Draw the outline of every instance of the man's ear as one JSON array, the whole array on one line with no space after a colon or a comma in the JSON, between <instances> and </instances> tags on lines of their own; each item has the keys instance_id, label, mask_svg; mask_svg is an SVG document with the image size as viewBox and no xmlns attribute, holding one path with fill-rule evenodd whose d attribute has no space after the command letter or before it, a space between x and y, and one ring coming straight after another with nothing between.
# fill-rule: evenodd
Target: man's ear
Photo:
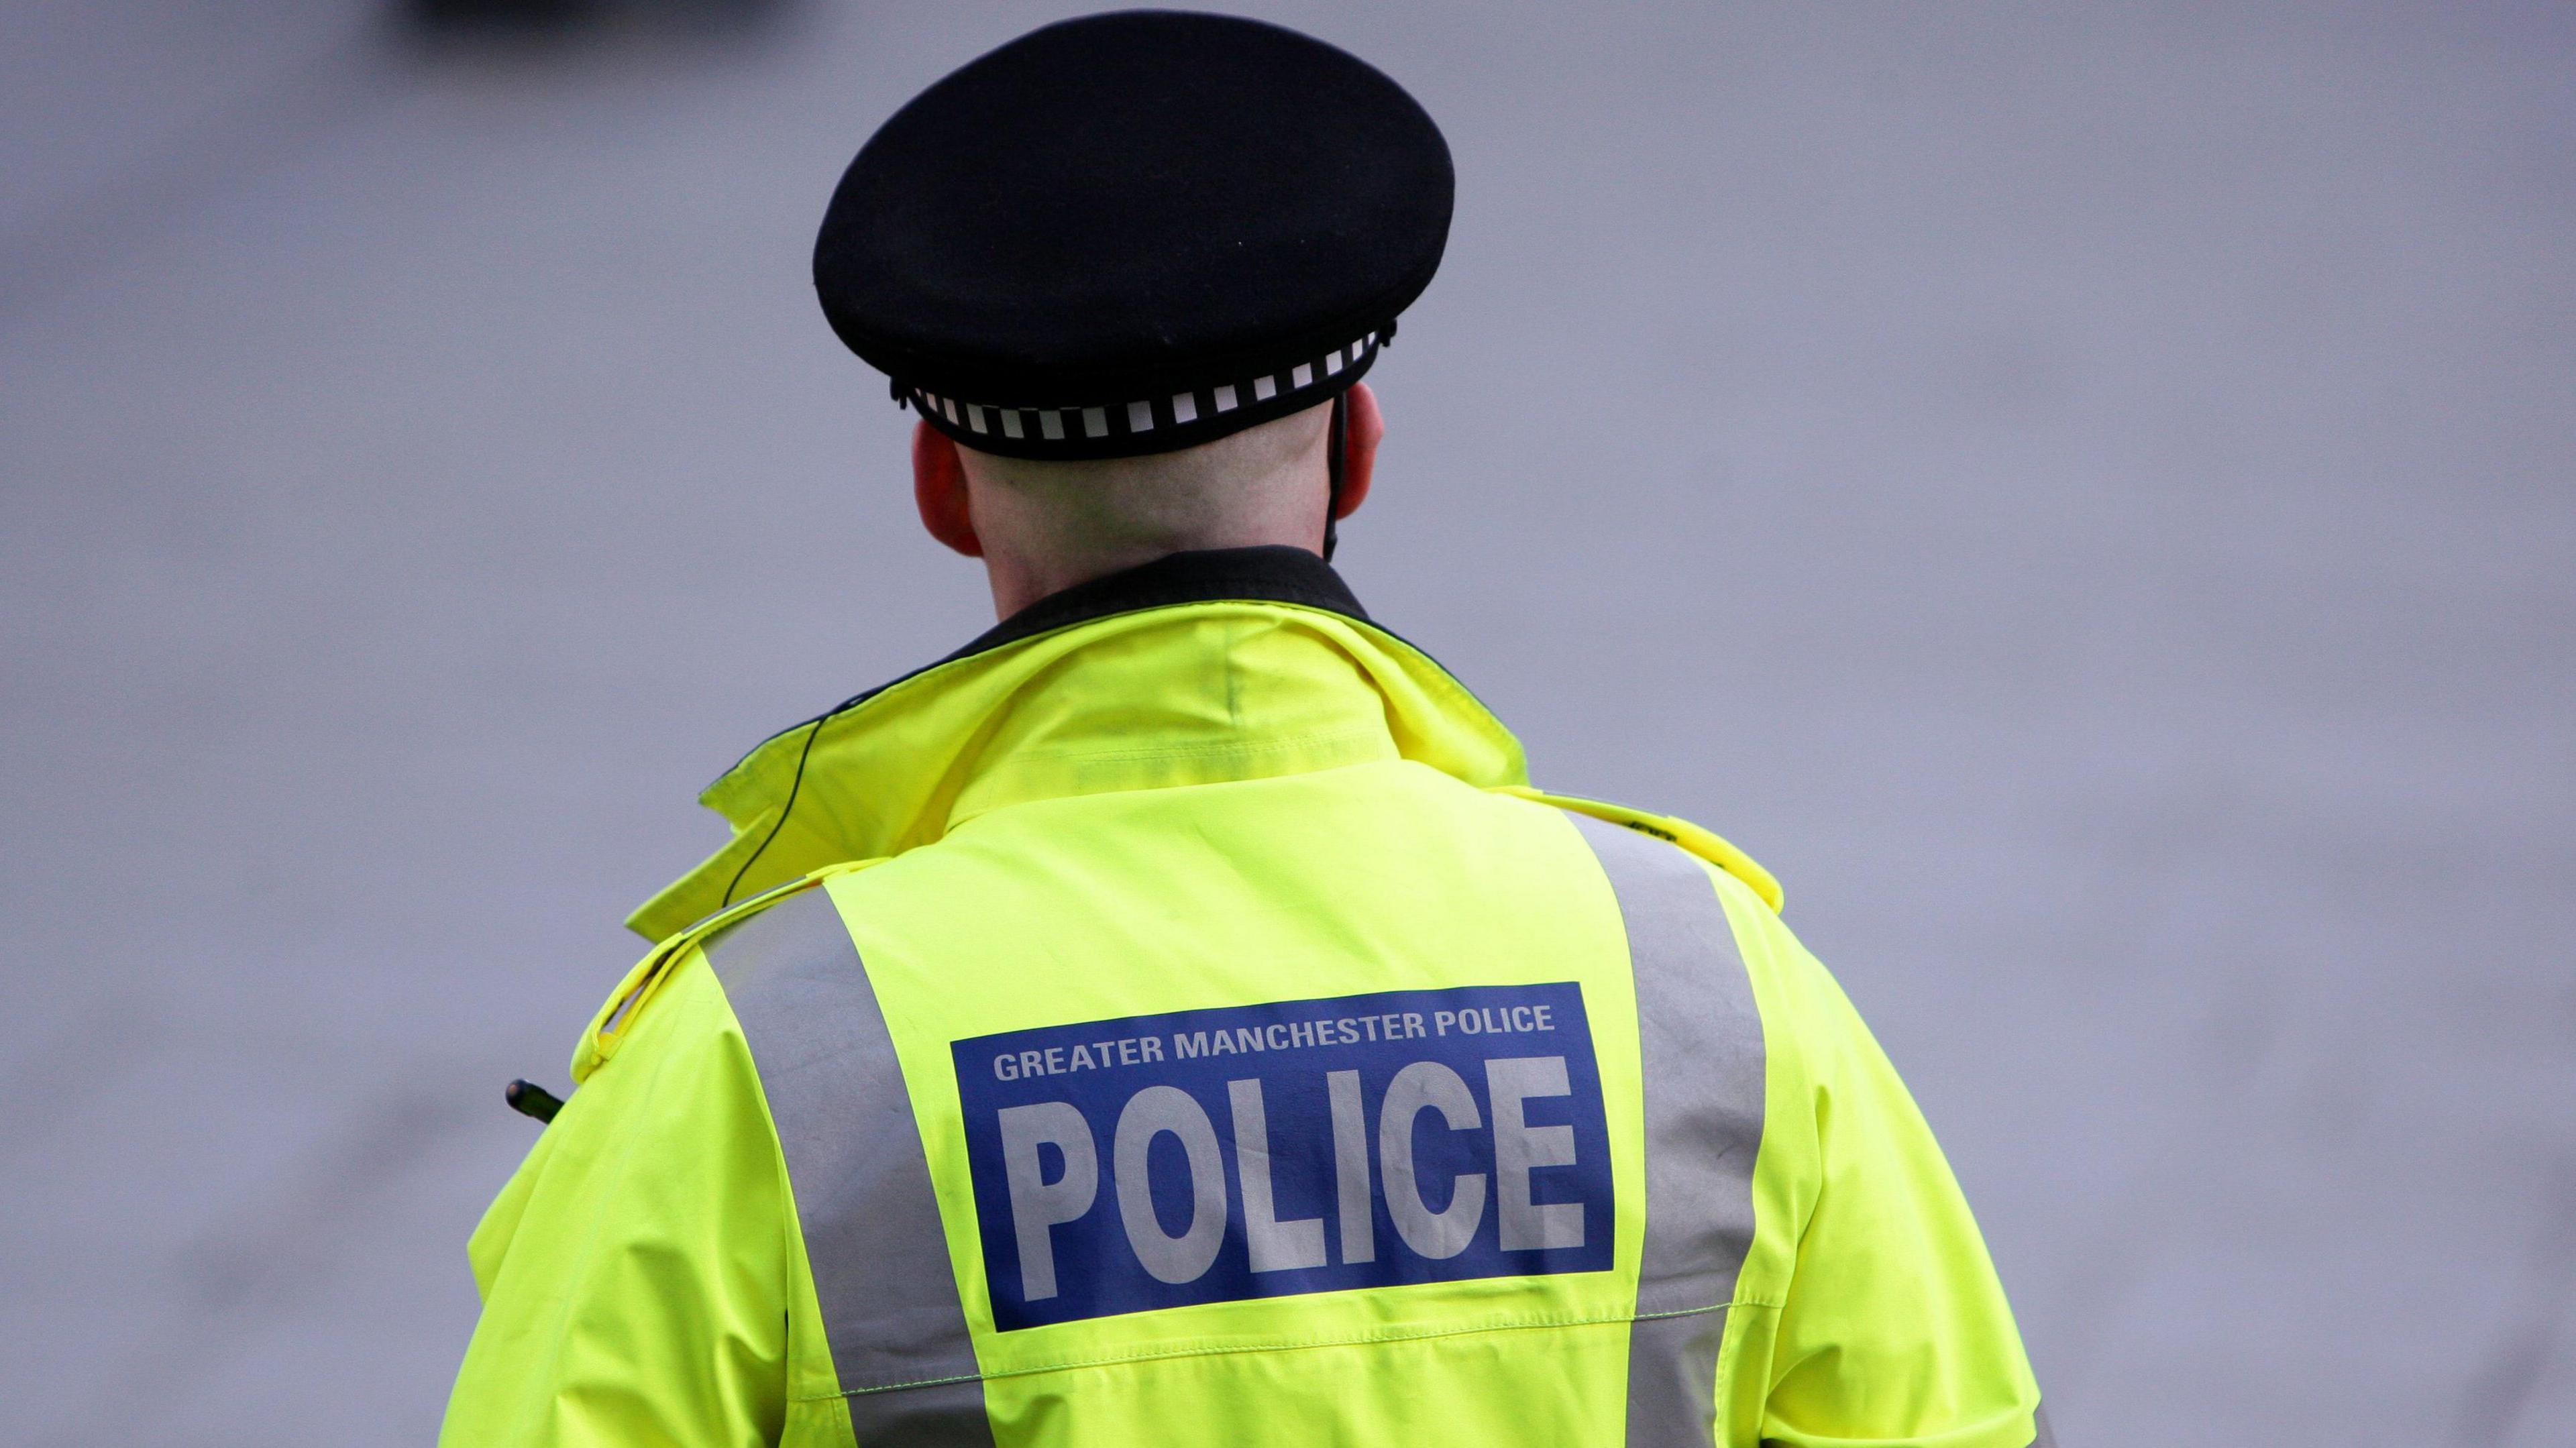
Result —
<instances>
[{"instance_id":1,"label":"man's ear","mask_svg":"<svg viewBox=\"0 0 2576 1448\"><path fill-rule=\"evenodd\" d=\"M1373 477L1374 460L1385 430L1382 414L1372 390L1362 381L1347 390L1345 403L1342 487L1332 515L1337 520L1351 516L1368 497Z\"/></svg>"},{"instance_id":2,"label":"man's ear","mask_svg":"<svg viewBox=\"0 0 2576 1448\"><path fill-rule=\"evenodd\" d=\"M982 557L983 548L972 521L964 469L956 443L924 421L917 421L912 450L916 506L924 527L935 540L966 557Z\"/></svg>"}]
</instances>

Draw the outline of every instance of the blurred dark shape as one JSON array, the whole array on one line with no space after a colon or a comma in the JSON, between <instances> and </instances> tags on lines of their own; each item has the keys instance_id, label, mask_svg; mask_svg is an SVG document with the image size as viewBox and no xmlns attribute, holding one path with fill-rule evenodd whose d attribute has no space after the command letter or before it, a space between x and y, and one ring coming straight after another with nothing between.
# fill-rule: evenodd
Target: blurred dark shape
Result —
<instances>
[{"instance_id":1,"label":"blurred dark shape","mask_svg":"<svg viewBox=\"0 0 2576 1448\"><path fill-rule=\"evenodd\" d=\"M579 24L594 18L605 7L596 0L412 0L410 8L415 23L431 28L468 27L552 27Z\"/></svg>"},{"instance_id":2,"label":"blurred dark shape","mask_svg":"<svg viewBox=\"0 0 2576 1448\"><path fill-rule=\"evenodd\" d=\"M401 7L402 27L411 39L434 49L582 49L644 36L723 41L760 35L799 6L798 0L406 0Z\"/></svg>"},{"instance_id":3,"label":"blurred dark shape","mask_svg":"<svg viewBox=\"0 0 2576 1448\"><path fill-rule=\"evenodd\" d=\"M562 1108L563 1101L544 1089L524 1079L513 1079L505 1089L505 1100L511 1108L543 1123L550 1123Z\"/></svg>"}]
</instances>

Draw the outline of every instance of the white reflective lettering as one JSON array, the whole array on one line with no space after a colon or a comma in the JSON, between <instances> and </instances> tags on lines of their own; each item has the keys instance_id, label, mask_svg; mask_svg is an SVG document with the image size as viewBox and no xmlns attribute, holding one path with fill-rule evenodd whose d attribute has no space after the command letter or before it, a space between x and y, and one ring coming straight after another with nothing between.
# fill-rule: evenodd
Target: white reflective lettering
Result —
<instances>
[{"instance_id":1,"label":"white reflective lettering","mask_svg":"<svg viewBox=\"0 0 2576 1448\"><path fill-rule=\"evenodd\" d=\"M1024 1300L1035 1301L1055 1297L1057 1288L1051 1239L1051 1226L1077 1220L1093 1206L1098 1183L1096 1146L1088 1123L1071 1103L1053 1101L999 1109L997 1113ZM1065 1170L1055 1183L1045 1182L1038 1147L1052 1143L1063 1153Z\"/></svg>"},{"instance_id":2,"label":"white reflective lettering","mask_svg":"<svg viewBox=\"0 0 2576 1448\"><path fill-rule=\"evenodd\" d=\"M1487 1178L1480 1172L1454 1177L1448 1206L1436 1214L1426 1205L1417 1179L1413 1147L1414 1118L1425 1109L1437 1110L1451 1130L1473 1129L1483 1124L1470 1089L1454 1070L1436 1061L1419 1061L1402 1068L1391 1081L1381 1106L1379 1151L1381 1172L1389 1214L1401 1239L1420 1256L1440 1261L1458 1255L1469 1245L1483 1216Z\"/></svg>"},{"instance_id":3,"label":"white reflective lettering","mask_svg":"<svg viewBox=\"0 0 2576 1448\"><path fill-rule=\"evenodd\" d=\"M1563 1125L1533 1127L1525 1123L1523 1105L1526 1098L1570 1095L1564 1056L1488 1059L1486 1069L1495 1143L1498 1220L1503 1250L1541 1250L1580 1247L1585 1239L1584 1207L1579 1203L1533 1204L1530 1193L1530 1173L1533 1168L1571 1165L1577 1160L1573 1128Z\"/></svg>"},{"instance_id":4,"label":"white reflective lettering","mask_svg":"<svg viewBox=\"0 0 2576 1448\"><path fill-rule=\"evenodd\" d=\"M1341 1261L1345 1263L1364 1263L1374 1261L1373 1196L1367 1152L1366 1129L1359 1073L1355 1070L1340 1070L1327 1075L1333 1137Z\"/></svg>"},{"instance_id":5,"label":"white reflective lettering","mask_svg":"<svg viewBox=\"0 0 2576 1448\"><path fill-rule=\"evenodd\" d=\"M1159 1281L1175 1285L1194 1281L1207 1271L1222 1244L1228 1211L1222 1156L1212 1122L1198 1102L1180 1088L1157 1084L1140 1090L1123 1109L1115 1132L1113 1168L1117 1198L1127 1239L1142 1268ZM1177 1237L1165 1233L1153 1210L1148 1154L1154 1136L1167 1132L1175 1136L1184 1148L1191 1187L1192 1211L1188 1227Z\"/></svg>"},{"instance_id":6,"label":"white reflective lettering","mask_svg":"<svg viewBox=\"0 0 2576 1448\"><path fill-rule=\"evenodd\" d=\"M1261 1082L1257 1079L1240 1079L1227 1082L1234 1127L1237 1178L1242 1199L1250 1270L1257 1273L1323 1266L1326 1260L1321 1217L1279 1221L1276 1216L1269 1137Z\"/></svg>"}]
</instances>

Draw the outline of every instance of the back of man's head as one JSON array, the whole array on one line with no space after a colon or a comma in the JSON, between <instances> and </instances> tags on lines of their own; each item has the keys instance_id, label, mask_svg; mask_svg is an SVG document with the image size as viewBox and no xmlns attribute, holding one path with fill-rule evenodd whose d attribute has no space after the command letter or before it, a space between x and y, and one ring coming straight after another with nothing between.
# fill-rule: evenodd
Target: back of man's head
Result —
<instances>
[{"instance_id":1,"label":"back of man's head","mask_svg":"<svg viewBox=\"0 0 2576 1448\"><path fill-rule=\"evenodd\" d=\"M1181 451L1142 456L1083 461L1029 460L960 449L975 523L989 556L1005 545L1070 570L1097 574L1180 551L1289 542L1319 548L1325 513L1327 407L1317 407Z\"/></svg>"},{"instance_id":2,"label":"back of man's head","mask_svg":"<svg viewBox=\"0 0 2576 1448\"><path fill-rule=\"evenodd\" d=\"M1335 497L1329 458L1332 405L1317 406L1186 449L1148 455L1080 461L1016 458L964 448L924 424L915 437L916 494L926 526L948 546L983 557L991 576L997 610L1005 616L1049 593L1178 552L1280 544L1322 552L1328 517L1346 516L1366 497L1382 423L1373 396L1363 383L1347 393L1341 493Z\"/></svg>"}]
</instances>

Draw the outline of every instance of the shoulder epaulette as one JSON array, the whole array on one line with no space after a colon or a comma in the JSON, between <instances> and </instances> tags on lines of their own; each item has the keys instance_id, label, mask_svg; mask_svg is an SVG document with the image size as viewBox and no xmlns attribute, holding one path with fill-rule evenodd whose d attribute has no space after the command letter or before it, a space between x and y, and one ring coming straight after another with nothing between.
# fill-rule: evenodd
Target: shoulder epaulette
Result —
<instances>
[{"instance_id":1,"label":"shoulder epaulette","mask_svg":"<svg viewBox=\"0 0 2576 1448\"><path fill-rule=\"evenodd\" d=\"M661 941L628 972L587 1026L572 1060L571 1075L576 1086L606 1063L629 1033L633 1024L688 952L725 928L831 878L882 863L881 858L828 865L712 913Z\"/></svg>"},{"instance_id":2,"label":"shoulder epaulette","mask_svg":"<svg viewBox=\"0 0 2576 1448\"><path fill-rule=\"evenodd\" d=\"M1782 907L1783 893L1780 884L1768 871L1728 840L1690 821L1607 802L1549 793L1527 786L1503 786L1494 791L1583 814L1666 840L1705 860L1744 883L1777 914Z\"/></svg>"}]
</instances>

